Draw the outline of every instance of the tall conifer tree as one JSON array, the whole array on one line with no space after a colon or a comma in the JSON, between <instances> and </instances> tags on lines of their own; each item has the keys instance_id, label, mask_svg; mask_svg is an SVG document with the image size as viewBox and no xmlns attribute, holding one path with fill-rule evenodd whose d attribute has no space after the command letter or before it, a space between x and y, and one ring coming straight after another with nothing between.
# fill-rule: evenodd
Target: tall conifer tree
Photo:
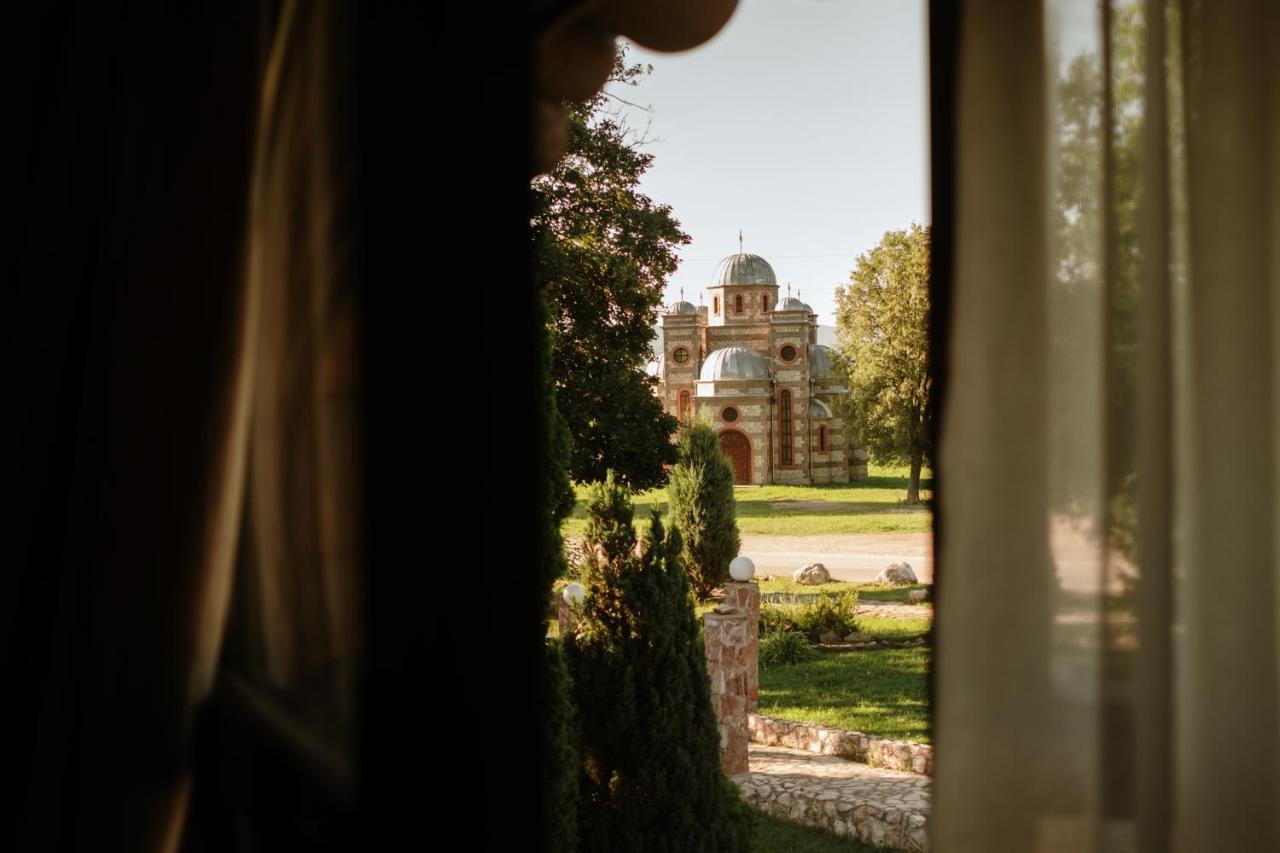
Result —
<instances>
[{"instance_id":1,"label":"tall conifer tree","mask_svg":"<svg viewBox=\"0 0 1280 853\"><path fill-rule=\"evenodd\" d=\"M632 525L633 509L626 489L611 474L606 482L594 485L588 499L586 597L577 634L566 645L580 719L583 760L580 847L586 851L747 851L754 818L723 772L703 648L685 574L679 562L680 537L676 530L666 533L655 510L639 543Z\"/></svg>"}]
</instances>

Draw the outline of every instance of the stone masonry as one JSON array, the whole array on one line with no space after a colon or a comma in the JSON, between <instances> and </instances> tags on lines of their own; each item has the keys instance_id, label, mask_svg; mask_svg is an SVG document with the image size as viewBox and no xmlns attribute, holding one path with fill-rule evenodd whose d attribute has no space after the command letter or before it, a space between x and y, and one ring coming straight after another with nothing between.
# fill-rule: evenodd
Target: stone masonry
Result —
<instances>
[{"instance_id":1,"label":"stone masonry","mask_svg":"<svg viewBox=\"0 0 1280 853\"><path fill-rule=\"evenodd\" d=\"M722 605L704 616L704 637L712 704L716 714L723 762L727 775L741 774L748 771L748 672L756 670L755 649L756 624L750 621L745 611Z\"/></svg>"},{"instance_id":2,"label":"stone masonry","mask_svg":"<svg viewBox=\"0 0 1280 853\"><path fill-rule=\"evenodd\" d=\"M933 770L933 749L931 745L881 738L863 733L799 722L787 721L753 713L748 716L748 729L752 741L763 745L787 747L817 754L834 756L872 766L932 776Z\"/></svg>"},{"instance_id":3,"label":"stone masonry","mask_svg":"<svg viewBox=\"0 0 1280 853\"><path fill-rule=\"evenodd\" d=\"M748 713L754 713L758 706L759 683L758 678L758 631L760 607L760 593L758 585L754 582L731 582L725 585L724 605L746 614L748 620L746 645L747 649L746 697Z\"/></svg>"}]
</instances>

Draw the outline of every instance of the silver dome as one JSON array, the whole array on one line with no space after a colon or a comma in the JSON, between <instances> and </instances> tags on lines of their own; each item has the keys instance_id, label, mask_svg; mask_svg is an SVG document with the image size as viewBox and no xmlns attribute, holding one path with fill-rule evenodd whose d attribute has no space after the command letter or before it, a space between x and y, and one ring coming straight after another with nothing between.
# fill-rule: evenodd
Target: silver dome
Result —
<instances>
[{"instance_id":1,"label":"silver dome","mask_svg":"<svg viewBox=\"0 0 1280 853\"><path fill-rule=\"evenodd\" d=\"M811 378L818 379L833 379L833 367L834 361L831 349L825 345L814 344L809 347L809 365Z\"/></svg>"},{"instance_id":2,"label":"silver dome","mask_svg":"<svg viewBox=\"0 0 1280 853\"><path fill-rule=\"evenodd\" d=\"M728 347L716 350L707 357L702 366L699 379L705 381L752 379L769 379L769 372L764 362L755 352L739 347Z\"/></svg>"},{"instance_id":3,"label":"silver dome","mask_svg":"<svg viewBox=\"0 0 1280 853\"><path fill-rule=\"evenodd\" d=\"M764 285L777 286L776 277L770 264L759 255L741 253L724 258L717 268L714 286L735 285Z\"/></svg>"},{"instance_id":4,"label":"silver dome","mask_svg":"<svg viewBox=\"0 0 1280 853\"><path fill-rule=\"evenodd\" d=\"M788 296L781 301L774 310L777 311L804 311L807 313L812 313L811 307L796 297Z\"/></svg>"},{"instance_id":5,"label":"silver dome","mask_svg":"<svg viewBox=\"0 0 1280 853\"><path fill-rule=\"evenodd\" d=\"M832 413L829 407L822 401L815 398L810 401L809 408L809 413L812 418L819 419L828 419L832 418Z\"/></svg>"},{"instance_id":6,"label":"silver dome","mask_svg":"<svg viewBox=\"0 0 1280 853\"><path fill-rule=\"evenodd\" d=\"M681 300L668 307L665 313L669 315L695 315L698 309L691 303Z\"/></svg>"}]
</instances>

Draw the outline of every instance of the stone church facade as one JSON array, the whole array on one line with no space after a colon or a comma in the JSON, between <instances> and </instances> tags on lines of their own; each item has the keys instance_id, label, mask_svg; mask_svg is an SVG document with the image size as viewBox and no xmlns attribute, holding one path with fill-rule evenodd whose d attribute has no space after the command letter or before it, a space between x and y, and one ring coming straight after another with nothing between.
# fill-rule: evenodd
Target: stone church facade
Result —
<instances>
[{"instance_id":1,"label":"stone church facade","mask_svg":"<svg viewBox=\"0 0 1280 853\"><path fill-rule=\"evenodd\" d=\"M683 300L666 309L661 318L663 346L657 391L667 411L684 422L700 417L708 419L719 434L722 447L733 463L737 484L803 484L847 482L866 478L865 455L848 447L843 421L832 413L833 399L848 392L835 375L831 350L817 343L817 317L809 306L790 294L779 302L779 289L772 266L758 255L739 253L721 261L713 284L706 289L711 305L695 306Z\"/></svg>"}]
</instances>

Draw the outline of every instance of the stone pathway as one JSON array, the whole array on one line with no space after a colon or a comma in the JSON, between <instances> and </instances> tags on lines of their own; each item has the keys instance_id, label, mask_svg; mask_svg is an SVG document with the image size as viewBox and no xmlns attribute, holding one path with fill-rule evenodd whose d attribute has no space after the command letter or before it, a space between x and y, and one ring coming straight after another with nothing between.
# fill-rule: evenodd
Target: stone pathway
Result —
<instances>
[{"instance_id":1,"label":"stone pathway","mask_svg":"<svg viewBox=\"0 0 1280 853\"><path fill-rule=\"evenodd\" d=\"M731 777L741 790L746 801L767 814L818 827L868 843L919 853L929 850L926 826L932 780L918 774L872 767L832 756L819 755L783 747L752 744L749 749L750 771Z\"/></svg>"},{"instance_id":2,"label":"stone pathway","mask_svg":"<svg viewBox=\"0 0 1280 853\"><path fill-rule=\"evenodd\" d=\"M924 619L931 620L934 614L933 607L892 602L860 602L857 606L855 613L872 617L908 619Z\"/></svg>"}]
</instances>

